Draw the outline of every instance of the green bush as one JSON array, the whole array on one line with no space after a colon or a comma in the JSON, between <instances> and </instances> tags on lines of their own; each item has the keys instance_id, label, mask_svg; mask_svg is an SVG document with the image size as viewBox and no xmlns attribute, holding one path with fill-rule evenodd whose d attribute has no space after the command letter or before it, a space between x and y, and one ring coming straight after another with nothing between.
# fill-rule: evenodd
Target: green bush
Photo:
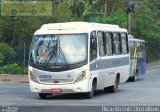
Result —
<instances>
[{"instance_id":1,"label":"green bush","mask_svg":"<svg viewBox=\"0 0 160 112\"><path fill-rule=\"evenodd\" d=\"M7 60L8 59L12 59L16 54L16 53L12 47L10 47L8 43L1 43L0 41L0 64L1 64L5 63L3 62L8 63Z\"/></svg>"},{"instance_id":2,"label":"green bush","mask_svg":"<svg viewBox=\"0 0 160 112\"><path fill-rule=\"evenodd\" d=\"M28 72L27 68L23 68L18 66L18 64L9 64L11 65L6 65L2 67L0 67L0 74L14 74L12 75L16 74L14 75L21 75L19 74L23 75L27 74L27 70Z\"/></svg>"}]
</instances>

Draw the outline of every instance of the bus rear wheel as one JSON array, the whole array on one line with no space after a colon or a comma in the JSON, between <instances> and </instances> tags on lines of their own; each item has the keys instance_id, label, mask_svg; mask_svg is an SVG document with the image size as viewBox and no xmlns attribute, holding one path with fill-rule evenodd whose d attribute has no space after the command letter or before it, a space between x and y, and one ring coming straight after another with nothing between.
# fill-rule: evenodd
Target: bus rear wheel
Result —
<instances>
[{"instance_id":1,"label":"bus rear wheel","mask_svg":"<svg viewBox=\"0 0 160 112\"><path fill-rule=\"evenodd\" d=\"M113 86L108 87L104 88L104 91L107 92L115 93L117 91L119 83L119 76L116 76L115 82Z\"/></svg>"},{"instance_id":2,"label":"bus rear wheel","mask_svg":"<svg viewBox=\"0 0 160 112\"><path fill-rule=\"evenodd\" d=\"M132 81L136 82L134 81L137 81L138 77L138 72L137 71L133 74Z\"/></svg>"},{"instance_id":3,"label":"bus rear wheel","mask_svg":"<svg viewBox=\"0 0 160 112\"><path fill-rule=\"evenodd\" d=\"M42 99L47 99L47 96L52 94L50 93L39 93L39 97Z\"/></svg>"}]
</instances>

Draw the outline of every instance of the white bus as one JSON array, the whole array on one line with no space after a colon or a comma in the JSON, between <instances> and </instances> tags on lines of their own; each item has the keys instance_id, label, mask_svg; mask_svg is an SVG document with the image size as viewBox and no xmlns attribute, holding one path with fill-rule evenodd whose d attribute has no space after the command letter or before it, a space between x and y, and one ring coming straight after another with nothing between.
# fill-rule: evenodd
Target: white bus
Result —
<instances>
[{"instance_id":1,"label":"white bus","mask_svg":"<svg viewBox=\"0 0 160 112\"><path fill-rule=\"evenodd\" d=\"M130 65L130 59L128 43L128 37L127 30L120 28L116 25L103 24L82 22L69 22L65 23L61 23L47 24L43 25L40 29L35 32L32 39L32 43L30 48L29 71L29 79L30 87L31 91L39 93L40 98L44 99L53 94L54 93L84 93L86 98L92 98L95 90L100 89L104 89L105 91L116 92L118 84L126 82L129 77Z\"/></svg>"},{"instance_id":2,"label":"white bus","mask_svg":"<svg viewBox=\"0 0 160 112\"><path fill-rule=\"evenodd\" d=\"M130 78L132 81L136 81L138 78L138 76L143 75L145 74L146 70L146 54L145 41L141 39L137 39L135 38L131 35L129 35L129 40L130 56Z\"/></svg>"}]
</instances>

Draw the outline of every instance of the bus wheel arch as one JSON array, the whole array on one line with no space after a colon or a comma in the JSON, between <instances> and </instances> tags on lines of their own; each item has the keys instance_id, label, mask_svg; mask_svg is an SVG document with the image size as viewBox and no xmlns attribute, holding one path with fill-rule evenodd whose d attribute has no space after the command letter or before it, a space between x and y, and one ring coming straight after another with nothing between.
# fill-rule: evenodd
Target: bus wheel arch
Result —
<instances>
[{"instance_id":1,"label":"bus wheel arch","mask_svg":"<svg viewBox=\"0 0 160 112\"><path fill-rule=\"evenodd\" d=\"M105 92L116 93L116 92L118 88L118 86L120 82L120 73L116 73L118 74L116 75L114 85L113 85L109 87L104 88L104 90Z\"/></svg>"},{"instance_id":2,"label":"bus wheel arch","mask_svg":"<svg viewBox=\"0 0 160 112\"><path fill-rule=\"evenodd\" d=\"M91 87L91 91L90 91L86 93L86 97L91 99L92 98L93 98L95 90L97 89L97 78L95 77L94 76Z\"/></svg>"},{"instance_id":3,"label":"bus wheel arch","mask_svg":"<svg viewBox=\"0 0 160 112\"><path fill-rule=\"evenodd\" d=\"M119 85L120 81L120 73L117 73L116 78L119 78L117 80Z\"/></svg>"},{"instance_id":4,"label":"bus wheel arch","mask_svg":"<svg viewBox=\"0 0 160 112\"><path fill-rule=\"evenodd\" d=\"M120 82L120 73L117 73L116 77L115 78L115 82L113 86L112 85L110 89L111 93L116 93L118 88L118 86Z\"/></svg>"},{"instance_id":5,"label":"bus wheel arch","mask_svg":"<svg viewBox=\"0 0 160 112\"><path fill-rule=\"evenodd\" d=\"M93 93L97 88L97 78L95 77L92 82L92 87Z\"/></svg>"}]
</instances>

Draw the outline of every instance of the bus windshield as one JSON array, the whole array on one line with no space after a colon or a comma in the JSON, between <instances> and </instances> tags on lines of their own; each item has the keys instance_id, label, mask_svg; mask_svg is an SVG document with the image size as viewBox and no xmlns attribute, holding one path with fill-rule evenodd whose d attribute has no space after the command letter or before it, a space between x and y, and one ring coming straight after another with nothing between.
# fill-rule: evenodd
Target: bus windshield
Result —
<instances>
[{"instance_id":1,"label":"bus windshield","mask_svg":"<svg viewBox=\"0 0 160 112\"><path fill-rule=\"evenodd\" d=\"M53 35L34 35L32 41L31 49L30 54L30 61L38 65L66 65L79 63L83 62L87 60L87 34L57 34Z\"/></svg>"}]
</instances>

